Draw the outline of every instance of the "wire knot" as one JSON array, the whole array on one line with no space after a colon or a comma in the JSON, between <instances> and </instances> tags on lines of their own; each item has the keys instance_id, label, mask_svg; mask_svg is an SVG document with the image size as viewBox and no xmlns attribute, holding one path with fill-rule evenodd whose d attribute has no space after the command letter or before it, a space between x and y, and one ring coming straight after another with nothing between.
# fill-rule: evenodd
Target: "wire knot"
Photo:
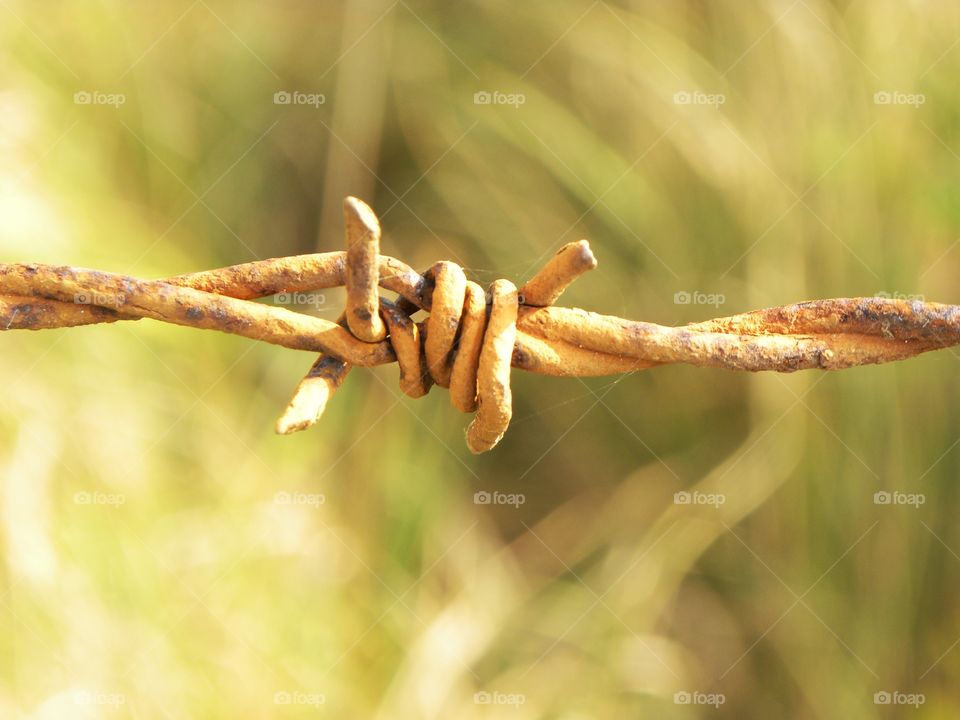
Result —
<instances>
[{"instance_id":1,"label":"wire knot","mask_svg":"<svg viewBox=\"0 0 960 720\"><path fill-rule=\"evenodd\" d=\"M503 438L512 416L510 375L517 335L517 320L521 303L550 305L577 276L597 265L586 240L565 246L555 258L519 292L513 283L504 279L495 280L487 291L467 277L459 264L440 260L419 277L415 299L403 298L395 302L379 296L381 282L380 225L370 206L350 196L344 202L347 245L345 275L346 307L338 322L358 340L371 343L387 340L399 365L401 390L413 399L425 396L434 384L448 389L452 405L463 413L477 413L466 431L467 445L474 454L490 450ZM299 386L287 408L276 424L277 432L285 434L303 430L317 421L329 400L349 372L352 364L323 352ZM417 323L411 316L421 309L430 311L427 318Z\"/></svg>"}]
</instances>

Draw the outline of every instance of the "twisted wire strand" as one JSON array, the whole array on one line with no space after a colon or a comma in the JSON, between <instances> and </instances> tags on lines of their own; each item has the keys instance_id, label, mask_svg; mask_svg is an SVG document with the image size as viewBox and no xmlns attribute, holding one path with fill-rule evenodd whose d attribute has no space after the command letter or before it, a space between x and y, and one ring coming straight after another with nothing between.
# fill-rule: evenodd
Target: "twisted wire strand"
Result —
<instances>
[{"instance_id":1,"label":"twisted wire strand","mask_svg":"<svg viewBox=\"0 0 960 720\"><path fill-rule=\"evenodd\" d=\"M511 418L510 367L556 376L610 375L672 363L746 371L830 370L905 359L924 352L960 344L960 306L881 298L843 298L799 303L673 327L553 306L567 286L597 264L586 240L567 244L520 290L508 280L497 280L485 291L456 264L441 260L421 275L397 259L380 254L381 228L374 212L360 200L348 197L344 203L347 250L266 260L152 281L83 268L35 264L0 264L0 330L57 328L147 318L202 329L213 329L290 348L320 353L276 424L277 433L293 433L315 424L354 365L367 366L398 362L401 390L410 397L423 397L434 384L448 389L452 405L462 412L477 413L466 432L468 448L477 453L492 449L504 435ZM281 293L307 292L345 285L346 310L335 322L252 301ZM381 288L396 293L396 301L379 296ZM422 309L430 314L422 321L411 317Z\"/></svg>"}]
</instances>

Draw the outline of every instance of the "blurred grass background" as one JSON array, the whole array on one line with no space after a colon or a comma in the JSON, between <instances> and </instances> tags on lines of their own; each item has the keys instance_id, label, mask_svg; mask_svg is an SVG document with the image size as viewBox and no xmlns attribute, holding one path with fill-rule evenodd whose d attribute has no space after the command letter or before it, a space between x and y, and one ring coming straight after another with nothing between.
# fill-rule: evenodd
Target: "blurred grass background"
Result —
<instances>
[{"instance_id":1,"label":"blurred grass background","mask_svg":"<svg viewBox=\"0 0 960 720\"><path fill-rule=\"evenodd\" d=\"M957 353L945 350L905 363L830 374L750 375L680 367L581 381L514 375L515 421L496 452L472 458L445 392L414 402L398 396L395 366L353 373L317 427L294 437L275 437L272 422L312 359L308 354L147 322L3 336L0 358L0 548L0 718L346 717L437 718L958 717L960 658ZM385 251L422 269L439 258L459 261L481 284L503 276L520 282L564 242L589 237L601 266L570 289L562 304L671 325L811 298L900 293L957 304L959 6L929 1L554 2L104 2L0 0L0 258L69 264L158 277L268 257L342 248L341 198L358 195L381 213ZM877 706L876 692L923 693L920 708ZM524 494L520 507L475 505L478 490ZM924 494L921 507L875 505L880 490ZM723 494L720 507L674 503L681 490ZM283 91L324 94L323 105L274 104ZM524 95L521 105L474 104L477 91ZM124 94L123 105L76 104L77 92ZM334 319L342 296L329 290L311 311ZM683 292L719 295L718 306L674 302Z\"/></svg>"}]
</instances>

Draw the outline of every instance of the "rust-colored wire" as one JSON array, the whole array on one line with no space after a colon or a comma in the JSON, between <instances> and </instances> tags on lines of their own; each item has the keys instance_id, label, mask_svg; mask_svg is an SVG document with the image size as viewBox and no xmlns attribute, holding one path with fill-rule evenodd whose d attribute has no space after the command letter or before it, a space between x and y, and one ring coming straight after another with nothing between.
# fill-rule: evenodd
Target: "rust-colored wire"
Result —
<instances>
[{"instance_id":1,"label":"rust-colored wire","mask_svg":"<svg viewBox=\"0 0 960 720\"><path fill-rule=\"evenodd\" d=\"M620 373L671 363L749 371L831 370L904 359L927 351L960 344L960 306L879 298L846 298L806 302L675 327L622 319L553 305L570 283L597 264L586 240L568 244L519 290L507 280L496 280L486 293L454 263L440 262L421 275L399 260L379 254L380 226L371 208L355 198L346 198L347 251L279 258L153 281L73 267L32 264L0 264L0 330L59 328L146 317L179 325L222 331L295 349L320 353L275 427L282 434L303 430L316 422L352 367L398 362L401 390L412 398L424 396L433 384L449 387L452 404L461 411L477 413L466 434L472 452L488 451L500 441L511 418L510 367L553 376L594 376ZM306 292L345 285L347 309L336 323L251 300L281 293ZM396 302L379 296L378 287L397 293ZM411 318L420 309L430 313L422 322Z\"/></svg>"}]
</instances>

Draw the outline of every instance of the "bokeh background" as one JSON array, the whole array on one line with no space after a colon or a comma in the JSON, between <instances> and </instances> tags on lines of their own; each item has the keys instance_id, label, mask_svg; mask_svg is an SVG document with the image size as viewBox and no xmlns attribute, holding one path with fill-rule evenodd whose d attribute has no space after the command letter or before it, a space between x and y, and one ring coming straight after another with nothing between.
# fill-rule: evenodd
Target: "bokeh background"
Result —
<instances>
[{"instance_id":1,"label":"bokeh background","mask_svg":"<svg viewBox=\"0 0 960 720\"><path fill-rule=\"evenodd\" d=\"M515 421L495 452L473 458L462 441L466 422L440 390L417 402L399 396L395 367L353 372L317 427L293 437L274 436L273 423L312 357L243 339L146 322L2 336L0 355L0 718L742 718L955 718L960 712L960 587L958 354L950 349L900 364L826 374L750 375L678 366L585 381L514 374ZM563 243L589 237L601 265L567 292L563 304L671 325L811 298L884 294L958 303L960 6L931 0L635 1L164 2L156 3L0 0L0 255L4 261L64 262L153 278L274 256L342 248L342 197L364 197L381 214L385 251L423 269L439 258L459 261L476 280L524 279ZM335 319L343 296L326 290L299 309ZM476 504L481 491L523 495L514 506Z\"/></svg>"}]
</instances>

